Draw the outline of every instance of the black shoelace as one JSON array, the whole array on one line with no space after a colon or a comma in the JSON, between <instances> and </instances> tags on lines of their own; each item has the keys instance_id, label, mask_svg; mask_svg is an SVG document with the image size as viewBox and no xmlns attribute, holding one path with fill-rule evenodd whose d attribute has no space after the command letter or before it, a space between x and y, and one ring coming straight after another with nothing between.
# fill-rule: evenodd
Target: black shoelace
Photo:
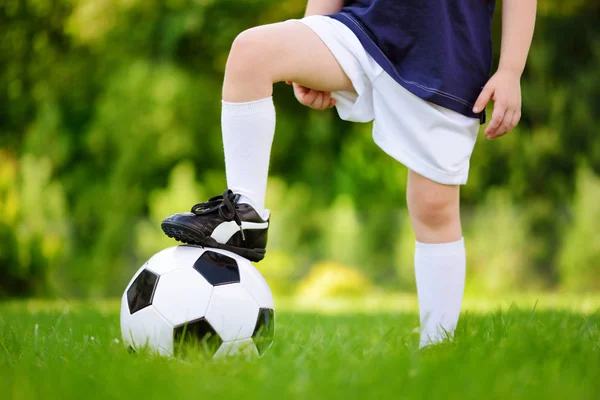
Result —
<instances>
[{"instance_id":1,"label":"black shoelace","mask_svg":"<svg viewBox=\"0 0 600 400\"><path fill-rule=\"evenodd\" d=\"M241 233L242 239L244 242L246 239L242 227L241 221L236 208L236 195L228 188L223 194L209 199L207 202L199 203L192 207L191 212L197 215L204 215L216 212L226 221L235 221L239 228Z\"/></svg>"}]
</instances>

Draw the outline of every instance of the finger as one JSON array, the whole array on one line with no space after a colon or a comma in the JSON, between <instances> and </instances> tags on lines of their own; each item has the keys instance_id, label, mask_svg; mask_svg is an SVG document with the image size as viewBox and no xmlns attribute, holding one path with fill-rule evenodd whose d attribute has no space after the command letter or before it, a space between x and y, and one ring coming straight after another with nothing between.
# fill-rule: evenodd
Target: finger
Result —
<instances>
[{"instance_id":1,"label":"finger","mask_svg":"<svg viewBox=\"0 0 600 400\"><path fill-rule=\"evenodd\" d=\"M521 111L519 110L517 110L514 114L511 122L512 128L513 129L517 126L521 118Z\"/></svg>"},{"instance_id":2,"label":"finger","mask_svg":"<svg viewBox=\"0 0 600 400\"><path fill-rule=\"evenodd\" d=\"M324 92L322 108L323 110L329 108L329 106L331 99L331 93L329 92Z\"/></svg>"},{"instance_id":3,"label":"finger","mask_svg":"<svg viewBox=\"0 0 600 400\"><path fill-rule=\"evenodd\" d=\"M492 116L492 118L490 122L485 130L485 134L488 136L493 136L496 132L500 126L503 120L506 111L505 107L496 103Z\"/></svg>"},{"instance_id":4,"label":"finger","mask_svg":"<svg viewBox=\"0 0 600 400\"><path fill-rule=\"evenodd\" d=\"M297 84L295 83L293 83L294 90L297 94L301 95L305 95L309 93L311 89L308 88Z\"/></svg>"},{"instance_id":5,"label":"finger","mask_svg":"<svg viewBox=\"0 0 600 400\"><path fill-rule=\"evenodd\" d=\"M304 104L309 106L312 107L312 105L315 101L318 95L318 92L314 90L310 89L309 89L307 93L304 96L303 100Z\"/></svg>"},{"instance_id":6,"label":"finger","mask_svg":"<svg viewBox=\"0 0 600 400\"><path fill-rule=\"evenodd\" d=\"M307 104L307 96L309 92L309 91L302 87L296 86L294 88L294 92L299 102L304 105Z\"/></svg>"},{"instance_id":7,"label":"finger","mask_svg":"<svg viewBox=\"0 0 600 400\"><path fill-rule=\"evenodd\" d=\"M324 102L324 93L319 91L317 96L312 106L315 109L320 110L323 108Z\"/></svg>"},{"instance_id":8,"label":"finger","mask_svg":"<svg viewBox=\"0 0 600 400\"><path fill-rule=\"evenodd\" d=\"M300 103L304 104L304 100L306 96L307 93L300 87L294 86L294 93L296 97Z\"/></svg>"},{"instance_id":9,"label":"finger","mask_svg":"<svg viewBox=\"0 0 600 400\"><path fill-rule=\"evenodd\" d=\"M504 117L502 115L499 119L495 128L489 128L489 127L485 130L485 134L489 140L494 139L498 134L500 131L501 125Z\"/></svg>"},{"instance_id":10,"label":"finger","mask_svg":"<svg viewBox=\"0 0 600 400\"><path fill-rule=\"evenodd\" d=\"M500 126L496 133L494 138L497 138L502 136L509 132L512 128L511 123L512 123L512 119L515 112L515 110L508 109L510 110L507 110L503 119L503 121Z\"/></svg>"},{"instance_id":11,"label":"finger","mask_svg":"<svg viewBox=\"0 0 600 400\"><path fill-rule=\"evenodd\" d=\"M495 90L494 89L491 85L486 85L483 89L475 103L473 110L474 113L479 113L483 111L491 99L493 95Z\"/></svg>"},{"instance_id":12,"label":"finger","mask_svg":"<svg viewBox=\"0 0 600 400\"><path fill-rule=\"evenodd\" d=\"M288 85L292 85L292 81L287 80L284 82Z\"/></svg>"},{"instance_id":13,"label":"finger","mask_svg":"<svg viewBox=\"0 0 600 400\"><path fill-rule=\"evenodd\" d=\"M336 102L337 101L333 98L331 98L330 101L328 108L331 108L335 106Z\"/></svg>"}]
</instances>

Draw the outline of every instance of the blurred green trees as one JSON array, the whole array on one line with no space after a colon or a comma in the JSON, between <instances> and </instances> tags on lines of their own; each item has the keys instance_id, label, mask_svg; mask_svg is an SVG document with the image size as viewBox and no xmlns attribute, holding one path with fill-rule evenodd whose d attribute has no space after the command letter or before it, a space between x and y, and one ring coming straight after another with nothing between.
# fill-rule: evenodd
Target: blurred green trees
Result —
<instances>
[{"instance_id":1,"label":"blurred green trees","mask_svg":"<svg viewBox=\"0 0 600 400\"><path fill-rule=\"evenodd\" d=\"M208 196L220 193L225 187L220 130L220 89L227 52L236 34L251 26L301 16L306 1L230 0L2 0L0 8L0 295L113 295L119 293L133 270L152 253L174 243L161 235L158 224L164 215L185 209ZM596 119L600 106L600 4L593 0L542 0L534 44L523 81L523 120L517 130L498 142L478 141L469 182L463 189L465 235L470 244L468 290L502 291L523 288L563 287L574 290L600 288L600 245L594 224L599 220L598 173L600 169L600 143ZM310 276L310 268L318 260L329 260L386 288L412 288L412 237L405 209L406 170L372 144L369 125L355 125L339 121L334 112L314 112L298 105L285 85L275 87L278 125L271 164L272 175L267 202L274 215L268 255L261 267L274 289L289 294L294 281L327 275L322 266ZM499 40L499 22L495 22L495 40ZM283 240L279 232L292 232Z\"/></svg>"}]
</instances>

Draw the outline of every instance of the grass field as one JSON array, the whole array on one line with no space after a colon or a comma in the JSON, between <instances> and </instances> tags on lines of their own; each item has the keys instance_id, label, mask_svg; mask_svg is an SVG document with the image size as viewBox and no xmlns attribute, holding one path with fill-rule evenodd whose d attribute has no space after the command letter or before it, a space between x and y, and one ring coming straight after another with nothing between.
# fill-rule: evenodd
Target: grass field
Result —
<instances>
[{"instance_id":1,"label":"grass field","mask_svg":"<svg viewBox=\"0 0 600 400\"><path fill-rule=\"evenodd\" d=\"M330 308L336 312L317 313L315 309L284 301L278 312L275 344L263 358L253 360L235 359L208 362L199 357L188 360L164 359L146 354L129 354L120 341L117 304L112 302L96 304L79 303L16 302L0 304L0 399L307 399L389 399L393 398L452 399L600 399L600 301L572 298L575 308L566 308L567 302L536 304L531 296L514 302L517 306L498 309L491 303L486 307L476 300L467 301L465 306L480 304L462 315L455 341L421 351L417 349L418 334L415 329L418 324L413 299L406 297L411 312L374 306L368 310L339 306ZM376 307L386 312L375 312Z\"/></svg>"}]
</instances>

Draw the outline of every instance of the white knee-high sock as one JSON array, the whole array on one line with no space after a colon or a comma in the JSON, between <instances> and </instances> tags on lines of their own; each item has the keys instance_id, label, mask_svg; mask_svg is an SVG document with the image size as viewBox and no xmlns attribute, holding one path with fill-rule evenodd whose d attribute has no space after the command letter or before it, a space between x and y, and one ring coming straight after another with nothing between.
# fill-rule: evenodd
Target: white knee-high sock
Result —
<instances>
[{"instance_id":1,"label":"white knee-high sock","mask_svg":"<svg viewBox=\"0 0 600 400\"><path fill-rule=\"evenodd\" d=\"M270 155L275 129L275 110L272 97L255 101L242 103L222 102L222 116L221 120L226 169L227 185L233 192L241 195L240 203L247 203L253 206L260 215L267 216L264 207Z\"/></svg>"},{"instance_id":2,"label":"white knee-high sock","mask_svg":"<svg viewBox=\"0 0 600 400\"><path fill-rule=\"evenodd\" d=\"M464 240L462 239L456 242L437 244L416 243L415 260L415 266L417 289L420 312L421 335L420 347L440 342L449 335L453 335L458 321L463 297L466 268L466 261Z\"/></svg>"}]
</instances>

